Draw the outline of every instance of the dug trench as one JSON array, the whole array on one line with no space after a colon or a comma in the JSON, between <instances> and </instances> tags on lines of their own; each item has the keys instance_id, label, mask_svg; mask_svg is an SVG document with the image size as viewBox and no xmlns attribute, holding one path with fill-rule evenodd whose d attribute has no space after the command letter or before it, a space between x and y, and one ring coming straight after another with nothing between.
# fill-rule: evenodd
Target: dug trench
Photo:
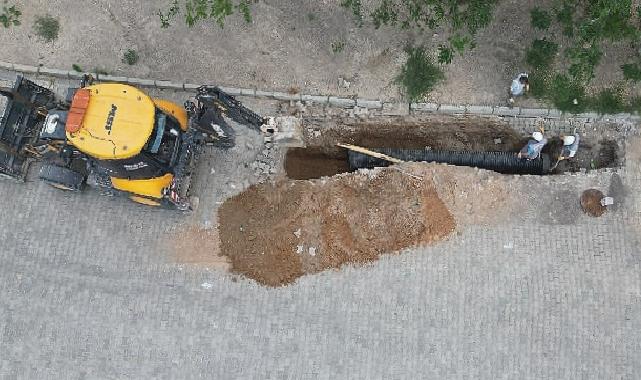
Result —
<instances>
[{"instance_id":1,"label":"dug trench","mask_svg":"<svg viewBox=\"0 0 641 380\"><path fill-rule=\"evenodd\" d=\"M527 136L521 136L505 125L497 124L483 125L389 125L349 124L325 129L319 134L312 128L308 129L306 140L307 148L294 148L287 151L284 165L285 175L275 180L257 184L224 202L218 210L217 251L224 256L230 271L248 277L266 286L281 286L291 284L302 276L349 265L361 265L378 260L381 255L398 253L410 248L435 244L449 237L457 229L457 223L483 223L497 219L519 207L507 194L508 176L480 174L475 170L442 165L410 164L349 173L345 150L335 145L339 142L367 147L424 148L458 151L490 151L517 152L527 141ZM577 170L617 164L620 159L616 142L603 141L597 142L583 141L575 166L561 170ZM548 152L560 148L551 143Z\"/></svg>"},{"instance_id":2,"label":"dug trench","mask_svg":"<svg viewBox=\"0 0 641 380\"><path fill-rule=\"evenodd\" d=\"M305 148L292 148L287 151L285 161L285 171L288 178L300 180L319 178L349 172L348 154L346 149L338 147L337 143L344 143L372 149L381 148L426 149L437 151L464 152L505 152L517 154L520 149L528 143L529 136L520 135L505 123L483 120L451 118L447 121L402 124L388 123L379 123L343 124L324 128L307 134ZM573 160L563 161L547 174L559 174L592 170L619 166L621 158L619 146L616 141L607 139L591 140L582 138L579 151ZM553 136L542 152L549 155L552 167L557 159L562 147L561 137ZM505 174L515 174L506 169Z\"/></svg>"}]
</instances>

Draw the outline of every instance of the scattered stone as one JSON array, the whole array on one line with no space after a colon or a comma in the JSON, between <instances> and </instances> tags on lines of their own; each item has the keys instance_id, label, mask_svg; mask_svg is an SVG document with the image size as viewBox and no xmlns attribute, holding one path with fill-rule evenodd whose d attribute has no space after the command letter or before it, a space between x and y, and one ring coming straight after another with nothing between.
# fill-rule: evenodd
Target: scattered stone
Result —
<instances>
[{"instance_id":1,"label":"scattered stone","mask_svg":"<svg viewBox=\"0 0 641 380\"><path fill-rule=\"evenodd\" d=\"M302 233L301 228L298 228L294 233L294 235L298 238L300 238Z\"/></svg>"}]
</instances>

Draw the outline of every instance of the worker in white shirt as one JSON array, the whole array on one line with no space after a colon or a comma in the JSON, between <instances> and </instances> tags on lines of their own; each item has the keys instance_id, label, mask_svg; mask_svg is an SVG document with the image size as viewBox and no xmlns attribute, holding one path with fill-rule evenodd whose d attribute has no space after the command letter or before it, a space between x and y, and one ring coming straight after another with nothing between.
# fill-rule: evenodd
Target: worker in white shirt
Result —
<instances>
[{"instance_id":1,"label":"worker in white shirt","mask_svg":"<svg viewBox=\"0 0 641 380\"><path fill-rule=\"evenodd\" d=\"M540 130L533 133L531 138L528 142L526 146L524 146L518 154L518 158L524 158L528 160L533 160L539 158L542 151L548 141L544 134L544 130L541 126Z\"/></svg>"},{"instance_id":2,"label":"worker in white shirt","mask_svg":"<svg viewBox=\"0 0 641 380\"><path fill-rule=\"evenodd\" d=\"M508 102L511 107L515 102L514 98L520 96L524 95L525 93L529 91L529 77L527 73L520 73L512 82L509 93L510 96Z\"/></svg>"}]
</instances>

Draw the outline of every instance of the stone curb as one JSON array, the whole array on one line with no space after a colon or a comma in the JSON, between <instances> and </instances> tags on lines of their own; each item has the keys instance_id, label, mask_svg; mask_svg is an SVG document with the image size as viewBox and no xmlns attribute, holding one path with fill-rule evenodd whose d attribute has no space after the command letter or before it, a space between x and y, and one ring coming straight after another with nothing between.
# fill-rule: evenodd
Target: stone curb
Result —
<instances>
[{"instance_id":1,"label":"stone curb","mask_svg":"<svg viewBox=\"0 0 641 380\"><path fill-rule=\"evenodd\" d=\"M523 108L517 107L512 108L500 106L463 105L428 103L420 103L384 102L380 100L353 98L345 98L328 95L297 94L220 86L221 90L233 96L244 96L257 97L285 101L300 101L343 108L352 108L356 107L382 111L383 114L394 115L405 115L416 112L421 113L432 113L462 115L474 115L487 116L491 115L524 118L544 118L548 119L577 118L590 121L606 120L618 120L637 121L641 120L641 115L624 114L608 115L600 115L596 113L588 113L573 115L566 115L556 109ZM41 66L24 65L0 61L0 69L27 74L43 75L57 78L81 80L85 74L91 74L99 81L126 83L142 87L195 92L201 85L179 82L139 78L132 78L95 73L87 73L49 68Z\"/></svg>"}]
</instances>

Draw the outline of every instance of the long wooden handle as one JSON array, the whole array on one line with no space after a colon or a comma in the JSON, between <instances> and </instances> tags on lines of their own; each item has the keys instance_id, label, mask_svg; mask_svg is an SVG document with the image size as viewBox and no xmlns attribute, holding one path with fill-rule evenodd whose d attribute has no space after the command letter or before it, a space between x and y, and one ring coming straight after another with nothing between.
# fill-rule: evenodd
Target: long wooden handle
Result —
<instances>
[{"instance_id":1,"label":"long wooden handle","mask_svg":"<svg viewBox=\"0 0 641 380\"><path fill-rule=\"evenodd\" d=\"M406 161L395 158L385 154L373 151L363 147L347 144L338 143L337 146L341 147L357 152L364 154L394 163L402 163Z\"/></svg>"}]
</instances>

